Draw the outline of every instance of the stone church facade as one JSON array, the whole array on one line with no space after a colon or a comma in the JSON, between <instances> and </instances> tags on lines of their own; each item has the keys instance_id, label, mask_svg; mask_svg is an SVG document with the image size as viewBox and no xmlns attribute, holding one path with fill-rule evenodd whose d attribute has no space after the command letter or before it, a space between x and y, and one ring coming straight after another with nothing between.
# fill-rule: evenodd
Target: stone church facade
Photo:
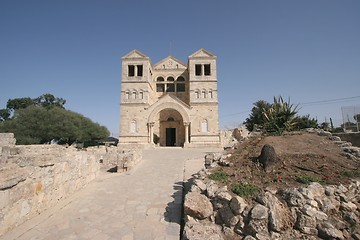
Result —
<instances>
[{"instance_id":1,"label":"stone church facade","mask_svg":"<svg viewBox=\"0 0 360 240\"><path fill-rule=\"evenodd\" d=\"M220 147L218 115L218 96L216 64L216 56L205 49L201 49L188 57L188 65L173 57L170 56L153 65L149 57L137 50L133 50L122 58L122 70L120 116L120 125L119 146L132 147L139 145L144 147L159 146L204 147Z\"/></svg>"}]
</instances>

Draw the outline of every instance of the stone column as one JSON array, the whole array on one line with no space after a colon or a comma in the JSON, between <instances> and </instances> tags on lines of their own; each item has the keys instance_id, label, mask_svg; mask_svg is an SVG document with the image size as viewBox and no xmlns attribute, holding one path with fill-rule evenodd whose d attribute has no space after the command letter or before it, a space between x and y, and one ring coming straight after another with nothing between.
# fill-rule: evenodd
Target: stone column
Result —
<instances>
[{"instance_id":1,"label":"stone column","mask_svg":"<svg viewBox=\"0 0 360 240\"><path fill-rule=\"evenodd\" d=\"M153 144L153 132L154 122L150 122L152 123L148 123L148 128L150 137L149 135L149 143L152 144Z\"/></svg>"},{"instance_id":2,"label":"stone column","mask_svg":"<svg viewBox=\"0 0 360 240\"><path fill-rule=\"evenodd\" d=\"M189 142L189 126L190 122L184 122L185 130L185 144L188 144Z\"/></svg>"}]
</instances>

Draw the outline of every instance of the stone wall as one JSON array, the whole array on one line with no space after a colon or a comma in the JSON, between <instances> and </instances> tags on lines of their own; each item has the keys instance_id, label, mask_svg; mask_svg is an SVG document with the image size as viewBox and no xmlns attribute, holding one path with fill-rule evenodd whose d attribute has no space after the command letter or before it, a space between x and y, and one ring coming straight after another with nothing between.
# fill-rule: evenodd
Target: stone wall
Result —
<instances>
[{"instance_id":1,"label":"stone wall","mask_svg":"<svg viewBox=\"0 0 360 240\"><path fill-rule=\"evenodd\" d=\"M223 239L241 239L248 240L277 239L281 240L296 239L360 239L360 181L354 181L347 186L342 185L336 186L323 186L318 183L312 183L305 187L287 189L278 191L266 190L253 199L246 199L238 196L227 190L226 186L221 188L213 181L204 182L207 173L201 172L196 175L190 188L190 192L186 194L184 204L185 226L183 236L183 240L208 239L218 240Z\"/></svg>"},{"instance_id":2,"label":"stone wall","mask_svg":"<svg viewBox=\"0 0 360 240\"><path fill-rule=\"evenodd\" d=\"M356 132L358 133L333 133L334 136L338 136L344 141L351 142L353 146L355 146L360 147L360 132Z\"/></svg>"},{"instance_id":3,"label":"stone wall","mask_svg":"<svg viewBox=\"0 0 360 240\"><path fill-rule=\"evenodd\" d=\"M106 170L112 167L123 170L128 170L142 158L139 152L120 151L117 147L96 147L84 149L79 149L57 145L39 145L17 146L9 144L0 148L0 236L9 230L49 208L56 205L59 201L68 197L72 194L85 186L101 174L106 174L100 170ZM127 168L123 168L125 164Z\"/></svg>"},{"instance_id":4,"label":"stone wall","mask_svg":"<svg viewBox=\"0 0 360 240\"><path fill-rule=\"evenodd\" d=\"M14 135L13 133L0 133L0 147L5 146L14 146L16 142L16 138L15 140Z\"/></svg>"}]
</instances>

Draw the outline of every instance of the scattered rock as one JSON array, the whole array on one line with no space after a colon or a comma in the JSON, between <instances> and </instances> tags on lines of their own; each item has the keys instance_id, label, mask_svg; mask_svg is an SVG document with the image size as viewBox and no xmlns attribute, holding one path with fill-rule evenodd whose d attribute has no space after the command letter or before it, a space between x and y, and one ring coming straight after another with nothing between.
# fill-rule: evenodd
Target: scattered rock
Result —
<instances>
[{"instance_id":1,"label":"scattered rock","mask_svg":"<svg viewBox=\"0 0 360 240\"><path fill-rule=\"evenodd\" d=\"M184 212L194 218L199 219L204 219L208 217L213 214L213 208L211 203L209 199L205 196L199 193L195 192L191 192L187 194L186 194L184 202Z\"/></svg>"},{"instance_id":2,"label":"scattered rock","mask_svg":"<svg viewBox=\"0 0 360 240\"><path fill-rule=\"evenodd\" d=\"M239 221L239 217L234 215L229 206L225 206L219 210L219 215L220 213L221 218L226 226L229 227L234 227Z\"/></svg>"},{"instance_id":3,"label":"scattered rock","mask_svg":"<svg viewBox=\"0 0 360 240\"><path fill-rule=\"evenodd\" d=\"M244 210L248 205L246 201L246 200L239 196L236 196L232 198L230 202L230 207L233 212L237 215L241 215L242 214Z\"/></svg>"},{"instance_id":4,"label":"scattered rock","mask_svg":"<svg viewBox=\"0 0 360 240\"><path fill-rule=\"evenodd\" d=\"M221 227L217 225L208 223L204 224L196 223L187 223L184 228L184 232L183 239L186 240L205 240L203 239L212 240L222 240L224 239L221 232Z\"/></svg>"},{"instance_id":5,"label":"scattered rock","mask_svg":"<svg viewBox=\"0 0 360 240\"><path fill-rule=\"evenodd\" d=\"M331 223L327 222L324 222L317 225L317 227L319 236L326 239L344 239L344 237L341 231L335 228Z\"/></svg>"}]
</instances>

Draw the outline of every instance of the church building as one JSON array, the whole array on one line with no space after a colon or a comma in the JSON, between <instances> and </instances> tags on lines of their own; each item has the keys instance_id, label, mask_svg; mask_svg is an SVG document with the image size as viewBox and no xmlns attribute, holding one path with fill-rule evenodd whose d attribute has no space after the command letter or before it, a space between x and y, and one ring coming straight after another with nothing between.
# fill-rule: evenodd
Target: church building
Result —
<instances>
[{"instance_id":1,"label":"church building","mask_svg":"<svg viewBox=\"0 0 360 240\"><path fill-rule=\"evenodd\" d=\"M120 107L120 125L119 146L130 147L139 145L145 148L154 146L205 147L220 147L218 115L218 102L216 56L205 49L200 49L188 57L188 63L186 64L172 56L168 57L153 65L149 57L137 50L133 50L122 58L121 100Z\"/></svg>"}]
</instances>

